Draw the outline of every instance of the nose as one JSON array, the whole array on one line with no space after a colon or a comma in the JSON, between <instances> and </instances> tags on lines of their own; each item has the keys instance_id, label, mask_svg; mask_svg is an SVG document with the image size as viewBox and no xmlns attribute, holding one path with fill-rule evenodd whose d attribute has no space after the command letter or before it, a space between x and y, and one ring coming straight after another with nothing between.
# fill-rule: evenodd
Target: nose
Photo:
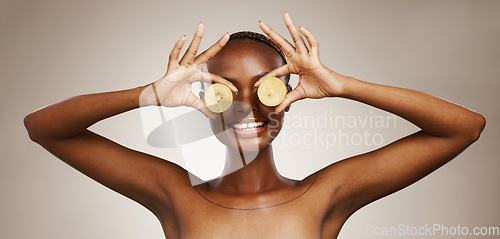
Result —
<instances>
[{"instance_id":1,"label":"nose","mask_svg":"<svg viewBox=\"0 0 500 239\"><path fill-rule=\"evenodd\" d=\"M236 102L235 109L236 112L240 114L247 115L256 110L255 108L254 108L249 104L248 103L239 101L240 102Z\"/></svg>"},{"instance_id":2,"label":"nose","mask_svg":"<svg viewBox=\"0 0 500 239\"><path fill-rule=\"evenodd\" d=\"M257 107L256 103L255 102L256 98L256 94L253 93L255 92L247 91L245 92L238 92L238 94L233 98L235 98L233 102L235 104L234 109L235 113L241 114L245 116L250 114L252 112L256 111Z\"/></svg>"}]
</instances>

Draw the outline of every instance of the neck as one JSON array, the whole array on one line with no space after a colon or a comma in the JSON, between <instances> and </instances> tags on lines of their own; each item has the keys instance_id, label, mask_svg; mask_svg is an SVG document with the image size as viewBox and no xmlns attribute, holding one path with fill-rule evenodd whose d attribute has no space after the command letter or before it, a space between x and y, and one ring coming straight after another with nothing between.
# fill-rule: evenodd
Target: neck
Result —
<instances>
[{"instance_id":1,"label":"neck","mask_svg":"<svg viewBox=\"0 0 500 239\"><path fill-rule=\"evenodd\" d=\"M214 190L220 191L225 193L238 195L245 194L255 194L273 190L294 185L295 181L290 179L285 178L279 174L274 161L272 146L271 144L258 152L254 160L248 163L243 160L239 150L227 149L225 168L223 176L214 180L209 183L209 187Z\"/></svg>"}]
</instances>

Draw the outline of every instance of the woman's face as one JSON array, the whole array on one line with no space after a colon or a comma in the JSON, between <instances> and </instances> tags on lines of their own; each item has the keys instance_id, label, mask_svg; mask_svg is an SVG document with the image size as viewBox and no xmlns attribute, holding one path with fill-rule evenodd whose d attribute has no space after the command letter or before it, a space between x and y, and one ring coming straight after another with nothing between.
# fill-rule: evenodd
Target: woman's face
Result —
<instances>
[{"instance_id":1,"label":"woman's face","mask_svg":"<svg viewBox=\"0 0 500 239\"><path fill-rule=\"evenodd\" d=\"M217 114L217 118L210 121L211 127L219 141L231 148L242 151L250 151L261 150L269 145L277 135L281 129L284 115L283 111L278 114L274 113L274 107L265 106L259 99L257 95L257 87L253 86L255 82L267 73L282 65L283 61L278 52L265 44L251 39L234 39L227 43L223 49L207 64L208 71L218 75L232 82L237 87L238 93L233 94L233 102L230 108L222 113Z\"/></svg>"}]
</instances>

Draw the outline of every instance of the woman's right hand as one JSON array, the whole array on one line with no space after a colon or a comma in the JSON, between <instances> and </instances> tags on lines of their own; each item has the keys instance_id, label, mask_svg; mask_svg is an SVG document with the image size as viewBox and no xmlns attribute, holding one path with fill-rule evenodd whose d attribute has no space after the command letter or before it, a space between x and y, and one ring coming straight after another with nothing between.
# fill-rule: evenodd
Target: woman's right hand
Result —
<instances>
[{"instance_id":1,"label":"woman's right hand","mask_svg":"<svg viewBox=\"0 0 500 239\"><path fill-rule=\"evenodd\" d=\"M192 83L201 81L208 82L215 82L227 85L233 92L237 92L236 88L233 84L221 77L201 70L203 66L222 49L229 39L229 34L227 33L216 43L199 55L196 56L203 34L204 26L201 22L189 47L183 57L179 60L180 52L187 38L184 36L176 43L169 57L168 67L165 76L153 83L147 86L142 93L140 99L141 106L148 105L160 105L168 107L187 106L192 107L200 111L207 116L211 118L215 118L215 113L211 112L206 106L203 100L194 95L191 89Z\"/></svg>"}]
</instances>

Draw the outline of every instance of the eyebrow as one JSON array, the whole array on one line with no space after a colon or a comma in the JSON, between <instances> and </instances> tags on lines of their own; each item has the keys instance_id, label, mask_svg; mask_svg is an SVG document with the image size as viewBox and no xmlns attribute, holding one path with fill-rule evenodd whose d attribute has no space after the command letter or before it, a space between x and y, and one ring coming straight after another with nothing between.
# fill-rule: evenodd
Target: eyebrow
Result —
<instances>
[{"instance_id":1,"label":"eyebrow","mask_svg":"<svg viewBox=\"0 0 500 239\"><path fill-rule=\"evenodd\" d=\"M252 78L256 80L260 79L260 78L270 72L263 72L259 74L258 74L253 77ZM236 80L232 78L221 76L223 78L234 84L236 83Z\"/></svg>"}]
</instances>

